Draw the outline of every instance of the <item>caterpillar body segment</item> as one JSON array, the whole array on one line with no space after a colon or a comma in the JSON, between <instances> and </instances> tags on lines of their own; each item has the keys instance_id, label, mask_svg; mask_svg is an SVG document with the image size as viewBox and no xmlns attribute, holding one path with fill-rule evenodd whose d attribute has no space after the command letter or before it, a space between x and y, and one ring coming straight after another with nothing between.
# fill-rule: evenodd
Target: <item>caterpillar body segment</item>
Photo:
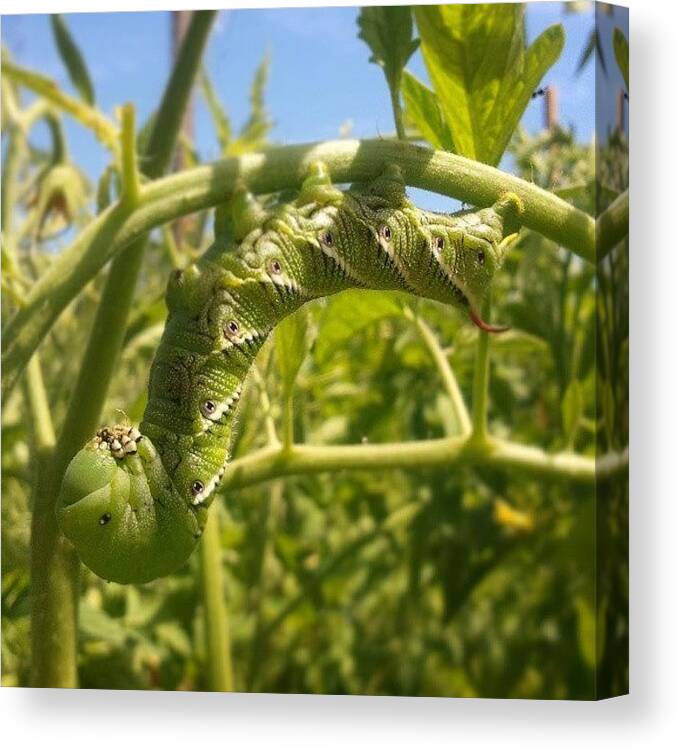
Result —
<instances>
[{"instance_id":1,"label":"caterpillar body segment","mask_svg":"<svg viewBox=\"0 0 678 750\"><path fill-rule=\"evenodd\" d=\"M461 308L483 330L498 331L479 317L480 304L512 241L522 207L519 197L508 193L490 208L447 215L419 210L408 199L399 169L392 166L370 184L342 192L332 185L322 164L313 165L296 201L267 211L242 189L234 198L234 213L227 236L220 236L196 264L171 274L166 295L169 317L150 372L148 403L139 429L120 425L103 429L72 459L64 478L57 511L62 530L76 547L84 563L101 577L123 583L145 582L173 572L188 559L204 528L208 508L228 461L233 422L245 378L255 356L276 324L308 301L352 288L399 290Z\"/></svg>"}]
</instances>

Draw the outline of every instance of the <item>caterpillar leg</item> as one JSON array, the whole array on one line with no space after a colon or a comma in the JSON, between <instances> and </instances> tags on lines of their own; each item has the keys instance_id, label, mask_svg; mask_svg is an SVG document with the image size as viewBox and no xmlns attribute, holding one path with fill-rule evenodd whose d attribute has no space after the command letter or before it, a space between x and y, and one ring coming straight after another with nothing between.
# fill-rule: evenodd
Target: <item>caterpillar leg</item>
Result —
<instances>
[{"instance_id":1,"label":"caterpillar leg","mask_svg":"<svg viewBox=\"0 0 678 750\"><path fill-rule=\"evenodd\" d=\"M408 203L406 195L406 185L403 177L401 168L395 164L389 164L379 176L369 183L366 187L366 191L369 195L373 195L382 198L391 206L395 208L404 206Z\"/></svg>"},{"instance_id":2,"label":"caterpillar leg","mask_svg":"<svg viewBox=\"0 0 678 750\"><path fill-rule=\"evenodd\" d=\"M255 196L244 185L239 184L230 201L230 209L233 237L237 243L241 241L253 230L263 225L269 216L269 214Z\"/></svg>"},{"instance_id":3,"label":"caterpillar leg","mask_svg":"<svg viewBox=\"0 0 678 750\"><path fill-rule=\"evenodd\" d=\"M117 426L103 429L73 458L66 471L57 505L57 517L63 533L75 546L83 562L102 578L122 583L142 583L173 572L188 559L200 536L205 521L206 509L190 509L175 490L152 443L134 428Z\"/></svg>"},{"instance_id":4,"label":"caterpillar leg","mask_svg":"<svg viewBox=\"0 0 678 750\"><path fill-rule=\"evenodd\" d=\"M496 237L493 243L493 253L496 269L501 267L511 246L515 243L519 235L517 231L501 236L519 225L519 218L524 210L524 204L518 195L508 191L502 195L491 208L480 211L478 216L487 222L489 226L495 229ZM505 332L511 328L507 326L490 324L483 320L477 310L469 308L469 316L472 322L482 331L495 334Z\"/></svg>"},{"instance_id":5,"label":"caterpillar leg","mask_svg":"<svg viewBox=\"0 0 678 750\"><path fill-rule=\"evenodd\" d=\"M301 207L313 203L324 205L332 205L341 203L343 200L343 193L333 185L327 167L323 162L318 161L311 164L307 171L307 175L302 184L300 192L296 202L297 207Z\"/></svg>"}]
</instances>

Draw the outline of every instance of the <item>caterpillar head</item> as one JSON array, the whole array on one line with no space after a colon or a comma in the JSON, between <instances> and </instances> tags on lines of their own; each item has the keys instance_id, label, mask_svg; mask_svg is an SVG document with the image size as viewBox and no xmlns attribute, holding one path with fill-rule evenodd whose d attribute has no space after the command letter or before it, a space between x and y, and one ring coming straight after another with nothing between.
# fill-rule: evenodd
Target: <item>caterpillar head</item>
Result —
<instances>
[{"instance_id":1,"label":"caterpillar head","mask_svg":"<svg viewBox=\"0 0 678 750\"><path fill-rule=\"evenodd\" d=\"M454 217L451 223L437 223L432 232L432 252L452 287L454 296L453 302L466 308L471 319L482 330L497 333L508 329L490 325L480 318L481 305L495 275L503 265L508 249L517 237L517 218L523 209L522 201L514 193L507 193L490 208Z\"/></svg>"},{"instance_id":2,"label":"caterpillar head","mask_svg":"<svg viewBox=\"0 0 678 750\"><path fill-rule=\"evenodd\" d=\"M168 482L159 458L148 440L143 441L135 428L118 427L102 430L71 461L66 471L57 504L57 517L63 533L73 544L83 562L102 578L122 583L143 583L175 571L190 555L197 541L200 527L197 517L178 497ZM123 436L129 439L123 444Z\"/></svg>"}]
</instances>

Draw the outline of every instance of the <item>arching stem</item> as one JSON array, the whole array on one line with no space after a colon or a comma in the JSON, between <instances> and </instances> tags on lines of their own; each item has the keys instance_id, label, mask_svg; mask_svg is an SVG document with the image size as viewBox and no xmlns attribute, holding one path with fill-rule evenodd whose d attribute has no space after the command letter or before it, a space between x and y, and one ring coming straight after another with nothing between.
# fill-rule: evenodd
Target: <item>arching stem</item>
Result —
<instances>
[{"instance_id":1,"label":"arching stem","mask_svg":"<svg viewBox=\"0 0 678 750\"><path fill-rule=\"evenodd\" d=\"M487 422L489 375L489 355L490 333L481 329L478 334L473 382L472 425L472 435L474 440L481 443L487 438ZM491 305L489 293L482 310L482 314L485 319L489 319Z\"/></svg>"}]
</instances>

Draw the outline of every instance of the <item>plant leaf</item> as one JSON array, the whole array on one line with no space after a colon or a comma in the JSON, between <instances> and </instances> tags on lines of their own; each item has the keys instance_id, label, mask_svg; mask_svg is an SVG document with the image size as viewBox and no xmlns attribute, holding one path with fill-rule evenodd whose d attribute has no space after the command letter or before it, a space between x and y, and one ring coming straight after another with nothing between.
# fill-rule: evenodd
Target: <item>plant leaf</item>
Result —
<instances>
[{"instance_id":1,"label":"plant leaf","mask_svg":"<svg viewBox=\"0 0 678 750\"><path fill-rule=\"evenodd\" d=\"M200 87L212 119L220 146L224 154L231 140L232 134L232 130L230 120L217 96L211 81L205 69L203 68L199 80Z\"/></svg>"},{"instance_id":2,"label":"plant leaf","mask_svg":"<svg viewBox=\"0 0 678 750\"><path fill-rule=\"evenodd\" d=\"M317 341L316 352L319 361L324 361L335 351L356 334L371 324L383 318L402 315L402 307L399 303L397 295L387 293L358 290L351 290L331 298L320 321Z\"/></svg>"},{"instance_id":3,"label":"plant leaf","mask_svg":"<svg viewBox=\"0 0 678 750\"><path fill-rule=\"evenodd\" d=\"M450 151L455 150L451 134L436 94L406 69L403 73L401 88L405 104L405 117L408 122L418 129L422 136L435 148Z\"/></svg>"},{"instance_id":4,"label":"plant leaf","mask_svg":"<svg viewBox=\"0 0 678 750\"><path fill-rule=\"evenodd\" d=\"M136 148L142 171L144 166L143 162L145 157L144 156L148 151L148 147L151 135L154 129L157 116L157 109L151 112L146 120L140 128L138 129L136 139Z\"/></svg>"},{"instance_id":5,"label":"plant leaf","mask_svg":"<svg viewBox=\"0 0 678 750\"><path fill-rule=\"evenodd\" d=\"M429 75L450 129L456 151L462 155L494 165L498 163L535 89L548 69L560 55L564 42L564 31L559 25L548 28L527 50L525 44L523 6L519 4L481 5L416 6L415 12L422 45L422 51Z\"/></svg>"},{"instance_id":6,"label":"plant leaf","mask_svg":"<svg viewBox=\"0 0 678 750\"><path fill-rule=\"evenodd\" d=\"M566 389L561 406L563 426L566 441L568 445L573 445L579 424L583 413L584 398L581 383L577 380L572 380Z\"/></svg>"},{"instance_id":7,"label":"plant leaf","mask_svg":"<svg viewBox=\"0 0 678 750\"><path fill-rule=\"evenodd\" d=\"M615 57L620 70L624 79L627 90L629 89L629 47L628 42L623 32L616 26L613 33L613 45Z\"/></svg>"},{"instance_id":8,"label":"plant leaf","mask_svg":"<svg viewBox=\"0 0 678 750\"><path fill-rule=\"evenodd\" d=\"M269 73L270 61L268 54L266 54L255 73L250 94L250 102L251 110L250 117L241 130L238 138L230 142L227 151L229 155L239 155L256 150L264 145L269 132L274 126L265 108L264 95Z\"/></svg>"},{"instance_id":9,"label":"plant leaf","mask_svg":"<svg viewBox=\"0 0 678 750\"><path fill-rule=\"evenodd\" d=\"M71 81L83 100L90 105L94 105L95 101L94 89L83 57L71 35L64 19L60 14L52 14L50 18L54 39L62 61L66 68Z\"/></svg>"},{"instance_id":10,"label":"plant leaf","mask_svg":"<svg viewBox=\"0 0 678 750\"><path fill-rule=\"evenodd\" d=\"M308 321L308 313L303 308L295 313L284 318L276 328L275 339L275 347L278 367L281 376L284 398L289 397L292 391L300 368L309 348L307 341Z\"/></svg>"},{"instance_id":11,"label":"plant leaf","mask_svg":"<svg viewBox=\"0 0 678 750\"><path fill-rule=\"evenodd\" d=\"M596 48L596 31L594 29L589 36L588 40L580 55L576 68L576 73L579 74L586 65Z\"/></svg>"},{"instance_id":12,"label":"plant leaf","mask_svg":"<svg viewBox=\"0 0 678 750\"><path fill-rule=\"evenodd\" d=\"M419 45L419 40L412 38L413 29L411 9L407 6L396 6L382 7L368 6L362 8L358 17L359 36L368 46L372 53L369 61L383 67L388 84L392 91L398 91L403 68Z\"/></svg>"},{"instance_id":13,"label":"plant leaf","mask_svg":"<svg viewBox=\"0 0 678 750\"><path fill-rule=\"evenodd\" d=\"M503 81L486 127L493 128L487 131L494 135L490 163L497 164L501 158L521 118L531 99L532 94L550 67L556 62L562 51L564 44L564 32L562 26L554 25L545 30L526 51L522 64L514 67L511 72Z\"/></svg>"}]
</instances>

